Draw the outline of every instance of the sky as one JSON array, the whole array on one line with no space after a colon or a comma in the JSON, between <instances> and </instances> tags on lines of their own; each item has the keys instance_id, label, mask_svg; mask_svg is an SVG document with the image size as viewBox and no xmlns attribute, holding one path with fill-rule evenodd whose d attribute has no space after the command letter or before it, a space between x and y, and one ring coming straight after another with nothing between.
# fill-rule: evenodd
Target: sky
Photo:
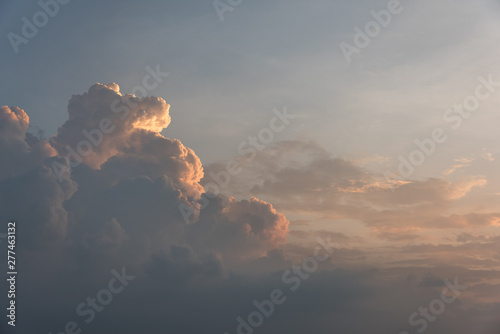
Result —
<instances>
[{"instance_id":1,"label":"sky","mask_svg":"<svg viewBox=\"0 0 500 334\"><path fill-rule=\"evenodd\" d=\"M409 0L312 1L282 0L95 1L43 0L36 2L0 0L0 245L3 253L0 264L9 280L2 280L0 304L4 312L0 333L178 334L329 333L413 334L417 333L498 334L500 330L500 189L498 136L500 95L500 2L496 0L415 1Z\"/></svg>"}]
</instances>

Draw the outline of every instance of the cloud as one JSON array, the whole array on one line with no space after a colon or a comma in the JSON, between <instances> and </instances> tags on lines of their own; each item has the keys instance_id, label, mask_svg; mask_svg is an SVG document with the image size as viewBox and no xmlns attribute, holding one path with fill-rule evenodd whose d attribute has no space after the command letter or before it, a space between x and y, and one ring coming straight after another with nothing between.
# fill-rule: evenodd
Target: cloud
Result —
<instances>
[{"instance_id":1,"label":"cloud","mask_svg":"<svg viewBox=\"0 0 500 334\"><path fill-rule=\"evenodd\" d=\"M277 212L270 204L255 198L239 201L234 198L225 199L221 197L216 200L212 200L205 210L200 213L199 221L193 224L190 233L190 239L192 244L217 251L232 259L246 259L259 257L285 243L288 232L289 221L285 216Z\"/></svg>"},{"instance_id":2,"label":"cloud","mask_svg":"<svg viewBox=\"0 0 500 334\"><path fill-rule=\"evenodd\" d=\"M56 150L46 141L38 138L27 132L29 127L29 117L21 108L2 106L0 110L0 154L2 158L2 164L0 164L0 219L5 222L11 220L30 222L30 225L20 224L18 230L22 232L26 241L21 247L35 248L46 247L52 243L61 243L68 234L68 215L64 207L64 202L72 196L77 188L76 182L64 177L60 183L50 167L50 161L56 161Z\"/></svg>"},{"instance_id":3,"label":"cloud","mask_svg":"<svg viewBox=\"0 0 500 334\"><path fill-rule=\"evenodd\" d=\"M158 251L167 251L176 245L190 240L197 243L196 251L213 251L223 258L258 257L285 243L289 221L270 205L255 198L241 201L228 197L220 197L207 208L201 210L200 220L191 226L186 226L178 208L180 203L199 208L199 201L204 189L200 182L203 176L203 166L194 152L177 140L163 137L160 132L170 124L169 106L163 99L155 97L138 98L131 94L122 95L116 83L106 85L94 84L86 93L72 97L68 105L68 119L48 142L27 133L30 118L21 108L3 106L0 111L0 153L6 158L0 169L0 189L2 216L4 220L15 219L22 222L21 229L28 237L25 246L48 248L42 241L59 242L61 247L68 247L77 258L89 265L99 253L108 253L107 258L123 249L134 248L145 258ZM55 163L67 168L63 174L52 168Z\"/></svg>"},{"instance_id":4,"label":"cloud","mask_svg":"<svg viewBox=\"0 0 500 334\"><path fill-rule=\"evenodd\" d=\"M486 214L481 221L482 214L452 214L454 203L468 195L475 188L487 185L487 180L481 176L464 177L454 183L440 178L432 178L425 180L411 180L388 183L383 175L367 170L356 162L333 156L316 143L291 140L275 143L267 150L259 152L254 160L243 167L243 172L225 188L225 192L243 195L250 194L272 202L276 208L292 214L320 215L322 219L350 219L363 222L371 228L372 232L382 238L394 240L411 240L417 238L420 232L427 229L454 228L493 225L496 220L485 217L496 217L496 213ZM219 165L210 165L205 167L206 173L202 183L212 181L209 176L221 169Z\"/></svg>"},{"instance_id":5,"label":"cloud","mask_svg":"<svg viewBox=\"0 0 500 334\"><path fill-rule=\"evenodd\" d=\"M336 158L313 142L288 141L279 143L256 156L256 165L247 165L241 179L231 184L238 196L205 194L204 184L208 181L199 157L178 140L166 138L160 133L169 123L168 104L162 99L153 97L141 98L121 94L117 84L95 84L85 94L73 96L68 106L69 119L48 142L27 133L30 118L20 108L1 107L0 119L0 151L9 163L1 166L0 177L0 220L17 220L19 238L18 253L23 269L18 282L23 289L17 300L29 322L19 319L18 330L24 332L58 332L72 319L84 330L95 333L180 332L187 333L235 331L236 319L252 312L254 300L265 300L275 288L286 292L287 301L259 330L263 333L286 331L291 333L340 331L383 333L405 329L409 312L433 299L438 278L460 273L471 278L473 293L452 307L449 321L437 328L443 332L462 328L453 322L478 324L470 314L478 313L492 315L497 306L484 298L484 291L491 287L495 271L483 276L460 266L440 269L434 261L425 269L418 262L418 256L436 254L438 259L455 259L453 254L465 254L476 246L487 257L482 264L498 265L497 237L485 237L480 241L462 236L456 246L417 245L413 248L400 248L403 260L384 271L366 264L367 258L381 255L357 246L365 240L340 233L332 234L333 240L341 244L323 267L302 281L300 290L293 292L281 275L306 257L314 254L316 238L325 236L329 231L316 229L309 234L299 231L290 232L292 225L283 212L317 212L323 217L346 217L363 222L381 235L402 238L421 228L438 224L442 226L486 226L498 216L494 213L457 216L443 214L442 210L452 201L465 196L475 187L482 186L487 181L479 177L456 183L435 179L400 184L392 193L381 177L346 159ZM75 312L77 306L107 286L111 270L124 268L137 278L88 325ZM67 160L68 147L77 152L87 140L92 148L75 164L74 156ZM179 208L180 204L200 210L191 224L186 224ZM130 109L123 119L113 109L113 103ZM114 124L114 130L102 134L86 132L109 127ZM461 306L472 304L475 298L482 300L473 311ZM56 162L67 168L62 175L52 168ZM301 241L296 244L286 242L290 235ZM464 257L460 263L470 265L474 259ZM202 194L211 199L204 207ZM245 179L258 175L256 183ZM496 325L495 320L488 317L488 324ZM447 218L436 223L440 215Z\"/></svg>"},{"instance_id":6,"label":"cloud","mask_svg":"<svg viewBox=\"0 0 500 334\"><path fill-rule=\"evenodd\" d=\"M75 193L77 185L72 179L60 182L48 166L42 165L20 175L6 179L0 182L0 219L5 222L11 220L18 221L18 231L23 234L24 243L20 243L19 247L42 248L49 248L54 242L61 243L68 235L68 213L64 207L64 203Z\"/></svg>"},{"instance_id":7,"label":"cloud","mask_svg":"<svg viewBox=\"0 0 500 334\"><path fill-rule=\"evenodd\" d=\"M4 157L0 166L0 180L13 176L21 174L43 163L44 159L48 157L52 157L56 155L56 151L51 147L47 141L39 139L27 132L29 125L29 118L25 111L17 107L2 106L0 109L0 156Z\"/></svg>"},{"instance_id":8,"label":"cloud","mask_svg":"<svg viewBox=\"0 0 500 334\"><path fill-rule=\"evenodd\" d=\"M98 168L112 156L126 151L131 144L141 145L140 134L142 129L153 133L159 133L170 124L169 106L164 99L156 97L145 97L139 98L131 94L122 95L117 84L113 83L106 85L96 83L87 92L81 95L74 95L68 103L68 120L58 129L58 133L51 138L51 142L61 156L67 156L73 150L77 151L84 140L93 144L91 152L86 155L80 155L84 163L94 168ZM98 132L103 129L107 131L103 134Z\"/></svg>"},{"instance_id":9,"label":"cloud","mask_svg":"<svg viewBox=\"0 0 500 334\"><path fill-rule=\"evenodd\" d=\"M461 163L455 164L448 169L444 171L443 172L442 174L446 176L448 176L461 169L466 167L470 166L469 162L465 163Z\"/></svg>"}]
</instances>

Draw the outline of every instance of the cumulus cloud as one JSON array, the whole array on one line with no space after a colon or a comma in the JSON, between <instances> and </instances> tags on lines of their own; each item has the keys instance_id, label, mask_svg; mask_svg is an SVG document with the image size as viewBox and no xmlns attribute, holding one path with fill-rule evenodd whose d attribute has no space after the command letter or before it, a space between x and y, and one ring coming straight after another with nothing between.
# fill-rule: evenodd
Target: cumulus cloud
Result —
<instances>
[{"instance_id":1,"label":"cumulus cloud","mask_svg":"<svg viewBox=\"0 0 500 334\"><path fill-rule=\"evenodd\" d=\"M200 182L204 174L201 162L194 152L175 139L169 139L160 134L170 123L169 106L163 99L155 97L138 98L132 95L122 95L117 84L94 84L86 93L73 96L68 105L68 119L48 142L28 133L29 117L21 108L4 106L0 110L0 153L5 159L0 168L0 216L3 221L16 220L20 239L18 250L27 257L25 282L33 296L48 293L62 305L76 304L78 294L63 291L93 285L111 269L126 265L149 279L148 289L164 289L164 285L182 286L187 282L204 282L210 279L220 279L233 270L240 270L242 261L253 262L266 257L286 242L289 221L268 203L254 198L241 201L221 195L213 198L209 206L201 209L198 220L187 226L179 209L179 204L200 207L201 196L205 191ZM37 277L38 284L34 284L27 277ZM24 305L36 305L26 297ZM36 291L36 286L46 286L44 291ZM28 307L28 313L39 312ZM39 266L45 262L46 271Z\"/></svg>"},{"instance_id":2,"label":"cumulus cloud","mask_svg":"<svg viewBox=\"0 0 500 334\"><path fill-rule=\"evenodd\" d=\"M203 170L200 160L192 150L184 146L180 141L166 138L159 133L170 124L169 106L162 98L152 97L138 98L131 94L122 95L117 84L95 84L85 94L73 96L68 105L68 119L58 130L57 135L52 136L50 141L60 156L66 158L73 167L83 164L97 170L102 169L106 175L103 179L110 183L115 183L124 178L136 177L142 174L153 178L163 176L169 177L177 186L191 196L199 197L203 190L198 181L203 177ZM68 172L64 167L57 168L59 175Z\"/></svg>"},{"instance_id":3,"label":"cumulus cloud","mask_svg":"<svg viewBox=\"0 0 500 334\"><path fill-rule=\"evenodd\" d=\"M21 108L2 106L0 110L0 153L2 160L0 167L0 217L4 222L10 220L21 220L30 222L30 225L19 225L19 230L23 232L27 242L20 246L35 248L55 242L60 242L66 237L68 230L68 215L64 208L64 202L69 199L76 190L77 186L75 182L66 177L58 182L58 179L50 167L49 161L56 161L56 150L47 142L27 132L29 127L29 117Z\"/></svg>"},{"instance_id":4,"label":"cumulus cloud","mask_svg":"<svg viewBox=\"0 0 500 334\"><path fill-rule=\"evenodd\" d=\"M55 242L62 242L68 234L68 213L64 207L64 203L75 193L77 185L73 180L64 180L60 182L49 166L42 165L20 175L6 179L0 182L0 216L3 221L15 220L20 222L18 230L22 233L25 243L21 243L19 247L41 247L46 248Z\"/></svg>"},{"instance_id":5,"label":"cumulus cloud","mask_svg":"<svg viewBox=\"0 0 500 334\"><path fill-rule=\"evenodd\" d=\"M245 259L254 258L265 255L269 251L285 243L288 232L289 221L285 216L277 212L270 204L255 198L239 201L233 198L225 199L219 196L218 200L211 201L206 210L202 210L199 221L192 225L190 235L192 243L198 247L213 249L232 259Z\"/></svg>"},{"instance_id":6,"label":"cumulus cloud","mask_svg":"<svg viewBox=\"0 0 500 334\"><path fill-rule=\"evenodd\" d=\"M73 150L77 151L85 140L98 142L98 145L93 145L91 152L85 155L80 154L83 162L93 168L97 168L110 157L122 152L130 145L129 139L133 133L142 130L158 133L170 124L169 106L163 98L149 97L138 98L131 94L125 95L120 94L118 85L113 83L108 85L95 84L85 93L81 95L74 95L68 103L68 120L58 129L58 133L51 138L51 142L62 156L66 156ZM97 130L103 130L109 131L103 136L97 135Z\"/></svg>"},{"instance_id":7,"label":"cumulus cloud","mask_svg":"<svg viewBox=\"0 0 500 334\"><path fill-rule=\"evenodd\" d=\"M200 182L203 176L203 165L194 152L175 139L169 139L160 134L170 123L169 106L162 98L152 97L138 98L130 94L122 96L118 85L113 83L108 85L94 84L86 93L72 97L68 105L68 119L48 142L27 133L30 118L21 108L4 106L0 110L0 149L7 162L1 166L0 181L1 214L4 220L17 219L21 225L20 230L27 236L25 246L46 248L55 241L85 267L104 262L103 257L113 261L130 257L138 261L147 261L158 252L168 252L179 244L191 242L196 253L212 252L223 260L259 257L286 242L289 221L269 204L254 198L242 201L220 195L209 207L201 210L200 219L189 226L185 224L178 204L200 207L199 202L204 189Z\"/></svg>"},{"instance_id":8,"label":"cumulus cloud","mask_svg":"<svg viewBox=\"0 0 500 334\"><path fill-rule=\"evenodd\" d=\"M56 152L53 147L49 145L47 141L39 139L28 132L29 122L29 118L23 109L16 107L1 106L0 111L0 154L3 158L0 167L0 180L13 176L21 174L41 164L45 158L55 156Z\"/></svg>"}]
</instances>

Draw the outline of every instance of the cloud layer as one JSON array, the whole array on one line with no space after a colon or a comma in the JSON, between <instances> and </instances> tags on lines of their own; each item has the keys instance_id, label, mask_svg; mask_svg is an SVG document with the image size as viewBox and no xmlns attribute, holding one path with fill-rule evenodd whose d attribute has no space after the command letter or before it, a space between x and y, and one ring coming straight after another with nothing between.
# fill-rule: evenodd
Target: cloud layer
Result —
<instances>
[{"instance_id":1,"label":"cloud layer","mask_svg":"<svg viewBox=\"0 0 500 334\"><path fill-rule=\"evenodd\" d=\"M316 144L296 141L280 142L259 154L252 165L227 189L242 198L205 193L204 168L195 153L177 140L164 137L161 133L170 123L169 106L162 98L122 95L117 84L94 84L86 93L73 96L68 105L68 119L48 141L28 133L29 117L21 108L4 106L0 110L0 152L5 159L0 168L0 216L2 221L16 220L18 225L19 291L19 332L60 332L68 321L75 321L84 333L163 333L236 332L238 317L251 313L254 300L265 300L273 289L283 289L288 301L258 330L263 333L289 332L294 333L312 332L381 333L402 331L408 327L408 315L437 296L443 279L458 276L470 287L460 301L450 306L445 318L427 332L434 333L453 331L460 334L483 325L483 334L495 334L499 324L495 317L500 308L495 298L486 293L500 284L496 271L474 272L469 266L473 257L443 267L442 262L473 250L482 254L484 265L499 266L498 237L464 232L454 240L454 245L407 245L398 249L391 265L380 270L365 262L374 253L358 245L363 239L316 229L311 232L291 231L292 224L282 211L292 214L318 214L324 219L352 219L362 222L381 238L398 239L431 226L450 228L499 224L496 213L443 214L443 208L487 181L479 177L455 183L435 179L398 184L393 193L379 176L348 160L333 157ZM136 278L88 323L76 313L78 305L107 286L113 271L122 269ZM297 292L281 276L315 251L317 237L325 238L329 232L336 243L333 255L318 271L291 281L301 283ZM187 225L180 207L196 210L193 220ZM419 254L421 262L408 254ZM216 164L207 168L216 171Z\"/></svg>"}]
</instances>

